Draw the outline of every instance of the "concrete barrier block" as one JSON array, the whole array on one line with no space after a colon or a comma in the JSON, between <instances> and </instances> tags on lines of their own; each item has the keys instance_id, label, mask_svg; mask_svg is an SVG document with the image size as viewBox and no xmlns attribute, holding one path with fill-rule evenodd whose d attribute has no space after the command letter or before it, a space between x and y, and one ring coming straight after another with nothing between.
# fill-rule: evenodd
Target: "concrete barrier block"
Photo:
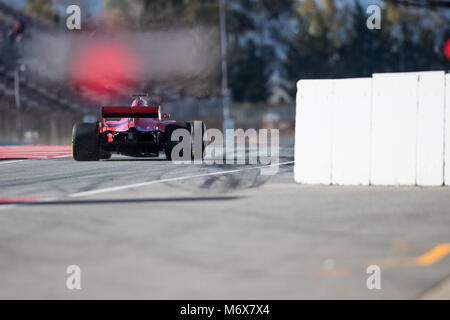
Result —
<instances>
[{"instance_id":1,"label":"concrete barrier block","mask_svg":"<svg viewBox=\"0 0 450 320\"><path fill-rule=\"evenodd\" d=\"M416 160L417 140L416 135L418 102L417 102L418 74L373 74L373 81L371 159L371 183L375 185L414 185L416 181Z\"/></svg>"},{"instance_id":2,"label":"concrete barrier block","mask_svg":"<svg viewBox=\"0 0 450 320\"><path fill-rule=\"evenodd\" d=\"M334 82L331 80L300 80L297 85L297 97L295 145L295 160L294 173L295 181L299 183L318 184L331 184L331 127L332 115L331 108L332 104L333 86Z\"/></svg>"},{"instance_id":3,"label":"concrete barrier block","mask_svg":"<svg viewBox=\"0 0 450 320\"><path fill-rule=\"evenodd\" d=\"M334 84L332 115L332 183L346 185L368 185L370 180L370 146L371 118L372 78L362 78L360 79L348 79L336 80Z\"/></svg>"},{"instance_id":4,"label":"concrete barrier block","mask_svg":"<svg viewBox=\"0 0 450 320\"><path fill-rule=\"evenodd\" d=\"M423 186L441 186L444 182L444 150L445 96L445 74L442 70L441 72L429 72L419 73L418 92L417 127L417 157L416 184Z\"/></svg>"},{"instance_id":5,"label":"concrete barrier block","mask_svg":"<svg viewBox=\"0 0 450 320\"><path fill-rule=\"evenodd\" d=\"M450 74L446 74L445 79L445 135L445 156L444 160L445 164L445 175L444 180L446 185L450 187Z\"/></svg>"},{"instance_id":6,"label":"concrete barrier block","mask_svg":"<svg viewBox=\"0 0 450 320\"><path fill-rule=\"evenodd\" d=\"M299 81L297 99L295 161L294 173L296 182L313 184L372 185L416 185L429 186L450 185L450 75L440 72L431 72L374 74L372 79L312 80Z\"/></svg>"}]
</instances>

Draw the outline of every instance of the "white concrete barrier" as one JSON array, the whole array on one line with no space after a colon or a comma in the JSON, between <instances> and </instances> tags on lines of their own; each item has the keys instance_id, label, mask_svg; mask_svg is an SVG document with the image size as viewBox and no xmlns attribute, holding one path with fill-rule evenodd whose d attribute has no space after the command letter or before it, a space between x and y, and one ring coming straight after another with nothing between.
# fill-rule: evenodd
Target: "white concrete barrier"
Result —
<instances>
[{"instance_id":1,"label":"white concrete barrier","mask_svg":"<svg viewBox=\"0 0 450 320\"><path fill-rule=\"evenodd\" d=\"M445 118L445 72L425 72L419 74L418 85L417 137L417 159L416 184L424 186L441 186L444 182L444 138L445 134L444 130Z\"/></svg>"},{"instance_id":2,"label":"white concrete barrier","mask_svg":"<svg viewBox=\"0 0 450 320\"><path fill-rule=\"evenodd\" d=\"M411 185L415 184L416 159L416 134L417 112L417 81L418 76L415 74L374 74L373 79L372 124L371 175L370 182L375 185Z\"/></svg>"},{"instance_id":3,"label":"white concrete barrier","mask_svg":"<svg viewBox=\"0 0 450 320\"><path fill-rule=\"evenodd\" d=\"M446 74L445 103L446 103L445 110L445 148L444 146L445 152L444 165L445 171L445 175L444 180L446 185L450 187L450 74Z\"/></svg>"},{"instance_id":4,"label":"white concrete barrier","mask_svg":"<svg viewBox=\"0 0 450 320\"><path fill-rule=\"evenodd\" d=\"M297 104L303 107L297 108L296 117L295 159L296 163L294 168L295 174L295 180L300 183L317 184L331 184L331 124L332 114L331 109L333 102L332 96L333 90L333 80L308 80L298 82Z\"/></svg>"},{"instance_id":5,"label":"white concrete barrier","mask_svg":"<svg viewBox=\"0 0 450 320\"><path fill-rule=\"evenodd\" d=\"M374 74L372 78L333 80L302 80L298 82L296 125L295 164L295 180L300 183L356 185L412 185L437 186L444 184L444 159L448 165L445 170L445 181L450 185L450 77L443 72L421 72L419 73Z\"/></svg>"},{"instance_id":6,"label":"white concrete barrier","mask_svg":"<svg viewBox=\"0 0 450 320\"><path fill-rule=\"evenodd\" d=\"M370 78L364 79L353 79L335 80L332 98L332 143L331 154L332 164L331 175L333 184L356 185L365 185L369 183L370 175L370 143L369 145L371 122L370 124L371 108L371 87L372 83Z\"/></svg>"}]
</instances>

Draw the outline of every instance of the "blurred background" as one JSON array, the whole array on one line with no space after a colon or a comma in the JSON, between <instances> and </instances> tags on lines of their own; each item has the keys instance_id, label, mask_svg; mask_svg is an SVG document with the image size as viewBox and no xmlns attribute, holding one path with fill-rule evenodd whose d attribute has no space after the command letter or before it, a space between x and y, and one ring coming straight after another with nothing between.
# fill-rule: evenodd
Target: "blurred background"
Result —
<instances>
[{"instance_id":1,"label":"blurred background","mask_svg":"<svg viewBox=\"0 0 450 320\"><path fill-rule=\"evenodd\" d=\"M294 131L296 83L299 79L365 77L377 72L400 72L450 69L450 0L391 0L387 1L345 0L65 0L0 0L0 145L17 144L70 144L72 125L78 121L97 121L102 105L129 105L133 92L148 92L150 103L159 105L175 119L186 120L203 119L209 127L222 128L224 119L232 119L236 128L279 128L282 141L293 142ZM81 30L67 30L67 6L77 4L81 9ZM381 8L381 29L369 30L365 24L370 15L366 10L373 3Z\"/></svg>"}]
</instances>

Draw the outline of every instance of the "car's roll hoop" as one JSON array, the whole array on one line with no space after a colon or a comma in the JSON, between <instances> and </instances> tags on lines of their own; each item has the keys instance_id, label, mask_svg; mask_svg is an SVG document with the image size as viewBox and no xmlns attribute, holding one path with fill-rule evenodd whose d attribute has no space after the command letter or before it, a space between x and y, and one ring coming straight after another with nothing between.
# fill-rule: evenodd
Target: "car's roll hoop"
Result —
<instances>
[{"instance_id":1,"label":"car's roll hoop","mask_svg":"<svg viewBox=\"0 0 450 320\"><path fill-rule=\"evenodd\" d=\"M147 98L149 97L148 93L135 93L130 96L133 98Z\"/></svg>"}]
</instances>

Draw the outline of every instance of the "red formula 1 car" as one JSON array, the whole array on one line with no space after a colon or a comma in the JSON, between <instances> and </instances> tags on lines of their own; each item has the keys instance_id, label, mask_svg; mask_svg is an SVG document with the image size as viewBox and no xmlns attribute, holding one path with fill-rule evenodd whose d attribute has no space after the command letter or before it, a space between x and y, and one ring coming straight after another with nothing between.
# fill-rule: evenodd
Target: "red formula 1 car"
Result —
<instances>
[{"instance_id":1,"label":"red formula 1 car","mask_svg":"<svg viewBox=\"0 0 450 320\"><path fill-rule=\"evenodd\" d=\"M102 107L102 121L94 123L79 123L74 125L72 136L73 158L78 161L97 161L101 159L109 159L113 153L136 157L158 157L160 151L164 151L167 159L172 160L172 149L186 137L190 137L191 153L191 159L194 159L195 149L194 138L198 133L194 130L201 131L200 137L201 157L205 155L206 142L204 138L206 129L204 122L197 122L195 126L193 122L177 122L169 119L169 114L161 114L161 108L156 106L148 106L142 95L138 95L130 107ZM183 157L183 149L177 156ZM181 136L179 129L186 130ZM176 130L176 137L171 137Z\"/></svg>"}]
</instances>

